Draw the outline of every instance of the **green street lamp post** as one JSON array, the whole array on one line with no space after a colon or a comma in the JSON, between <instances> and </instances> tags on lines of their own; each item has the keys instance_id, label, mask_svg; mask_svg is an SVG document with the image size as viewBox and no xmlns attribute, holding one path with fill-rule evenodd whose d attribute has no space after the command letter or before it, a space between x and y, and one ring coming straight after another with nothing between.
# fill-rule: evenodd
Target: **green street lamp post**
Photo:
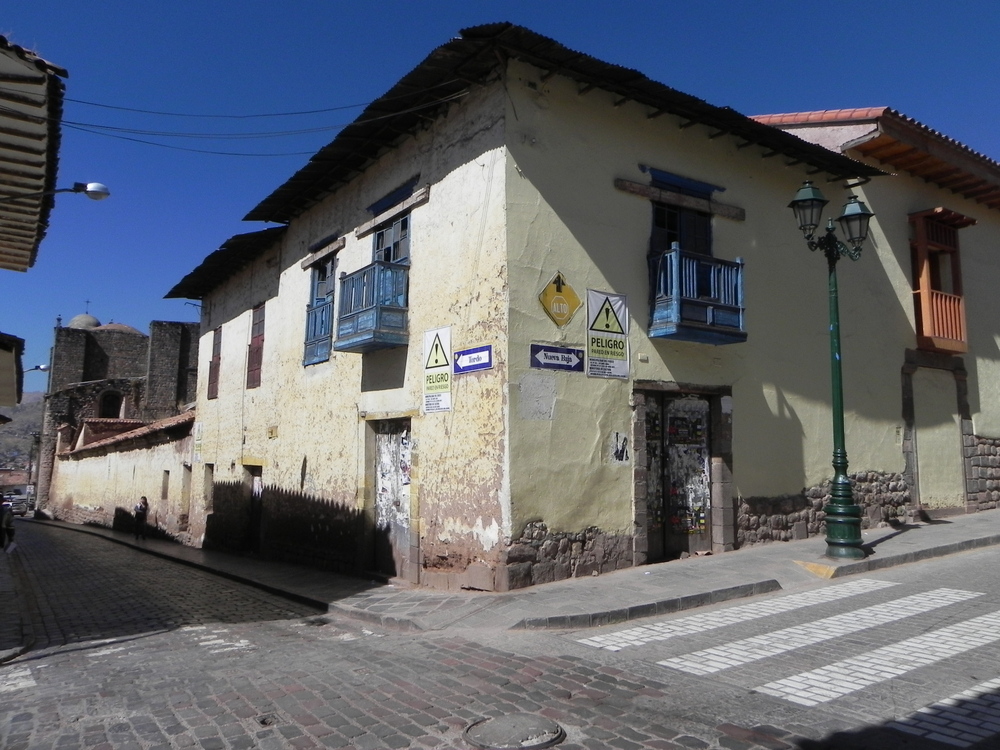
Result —
<instances>
[{"instance_id":1,"label":"green street lamp post","mask_svg":"<svg viewBox=\"0 0 1000 750\"><path fill-rule=\"evenodd\" d=\"M828 202L811 181L805 181L789 205L794 211L800 228L811 251L821 250L826 257L828 266L833 434L833 463L834 475L831 486L831 500L825 508L827 536L827 557L838 559L859 559L864 557L861 534L861 508L854 503L851 483L847 474L848 464L845 437L839 313L836 264L843 255L855 261L860 257L862 244L867 237L870 219L874 214L855 196L851 196L837 220L847 240L846 244L837 239L832 218L828 220L824 235L817 238L814 233L820 224L823 208Z\"/></svg>"}]
</instances>

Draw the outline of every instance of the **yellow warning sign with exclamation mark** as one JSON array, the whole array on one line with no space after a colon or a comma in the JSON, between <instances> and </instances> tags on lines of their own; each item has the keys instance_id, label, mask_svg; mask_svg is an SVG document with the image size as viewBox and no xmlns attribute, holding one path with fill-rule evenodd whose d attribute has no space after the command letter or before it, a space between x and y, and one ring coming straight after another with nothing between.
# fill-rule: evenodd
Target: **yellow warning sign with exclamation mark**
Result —
<instances>
[{"instance_id":1,"label":"yellow warning sign with exclamation mark","mask_svg":"<svg viewBox=\"0 0 1000 750\"><path fill-rule=\"evenodd\" d=\"M424 413L451 411L451 386L452 368L450 327L445 327L424 332Z\"/></svg>"},{"instance_id":2,"label":"yellow warning sign with exclamation mark","mask_svg":"<svg viewBox=\"0 0 1000 750\"><path fill-rule=\"evenodd\" d=\"M615 378L629 378L628 318L627 296L588 289L587 374L592 377Z\"/></svg>"}]
</instances>

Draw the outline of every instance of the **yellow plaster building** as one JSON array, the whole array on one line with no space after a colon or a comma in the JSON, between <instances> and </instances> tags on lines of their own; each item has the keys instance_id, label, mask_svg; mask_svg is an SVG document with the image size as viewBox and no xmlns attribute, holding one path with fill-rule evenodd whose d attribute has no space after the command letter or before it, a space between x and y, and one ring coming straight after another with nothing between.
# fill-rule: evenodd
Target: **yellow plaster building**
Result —
<instances>
[{"instance_id":1,"label":"yellow plaster building","mask_svg":"<svg viewBox=\"0 0 1000 750\"><path fill-rule=\"evenodd\" d=\"M959 510L995 506L996 486L971 494L968 451L988 451L1000 419L993 393L997 316L972 324L971 294L984 292L992 273L985 255L997 229L996 209L886 168L869 155L833 150L569 49L520 27L501 24L473 28L438 48L246 217L281 225L232 237L167 295L203 301L191 513L203 515L206 545L351 571L371 571L441 588L503 590L682 556L822 533L824 496L831 469L828 313L824 260L808 252L786 205L804 179L817 181L836 204L846 198L845 184L868 183L855 190L876 212L872 239L859 263L841 263L841 304L849 450L857 500L870 524L900 519L917 504ZM961 230L963 259L969 254L967 357L928 350L915 311L910 231L919 212L940 206L979 223ZM968 396L969 414L947 401L957 387ZM980 159L996 186L1000 170ZM984 294L975 315L995 303ZM934 445L923 458L915 443Z\"/></svg>"}]
</instances>

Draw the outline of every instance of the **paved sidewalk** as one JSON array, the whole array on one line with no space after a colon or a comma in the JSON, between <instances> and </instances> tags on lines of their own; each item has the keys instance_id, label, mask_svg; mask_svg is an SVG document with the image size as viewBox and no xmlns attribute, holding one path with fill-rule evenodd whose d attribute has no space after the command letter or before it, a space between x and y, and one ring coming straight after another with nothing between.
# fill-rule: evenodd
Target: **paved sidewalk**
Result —
<instances>
[{"instance_id":1,"label":"paved sidewalk","mask_svg":"<svg viewBox=\"0 0 1000 750\"><path fill-rule=\"evenodd\" d=\"M813 584L824 578L839 577L1000 544L1000 512L987 511L938 521L865 531L862 535L870 556L860 561L834 562L824 557L826 545L822 538L762 545L730 553L638 567L599 576L551 583L506 593L440 592L395 584L388 585L299 566L198 549L160 540L134 541L132 535L98 527L27 519L19 520L18 540L27 540L35 523L73 532L84 533L226 577L326 611L333 611L385 625L432 631L448 627L476 629L545 628L583 628L676 611L731 599ZM16 595L15 553L0 556L0 661L14 657L23 649L20 617L7 603L22 600Z\"/></svg>"}]
</instances>

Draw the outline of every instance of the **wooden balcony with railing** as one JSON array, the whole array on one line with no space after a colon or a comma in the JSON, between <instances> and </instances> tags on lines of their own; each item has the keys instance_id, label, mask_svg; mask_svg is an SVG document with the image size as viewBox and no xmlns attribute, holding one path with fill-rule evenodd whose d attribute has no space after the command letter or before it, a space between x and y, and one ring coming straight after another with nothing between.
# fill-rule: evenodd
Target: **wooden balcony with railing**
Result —
<instances>
[{"instance_id":1,"label":"wooden balcony with railing","mask_svg":"<svg viewBox=\"0 0 1000 750\"><path fill-rule=\"evenodd\" d=\"M339 313L334 350L346 352L364 352L407 345L408 341L408 265L379 261L375 262L353 273L341 277L339 292Z\"/></svg>"},{"instance_id":2,"label":"wooden balcony with railing","mask_svg":"<svg viewBox=\"0 0 1000 750\"><path fill-rule=\"evenodd\" d=\"M743 260L729 261L680 250L675 243L671 250L655 258L652 270L654 288L649 337L718 345L738 343L746 340L744 297L744 265Z\"/></svg>"},{"instance_id":3,"label":"wooden balcony with railing","mask_svg":"<svg viewBox=\"0 0 1000 750\"><path fill-rule=\"evenodd\" d=\"M962 296L943 292L931 289L925 292L914 292L918 326L918 348L950 353L965 353L968 349L964 300Z\"/></svg>"}]
</instances>

